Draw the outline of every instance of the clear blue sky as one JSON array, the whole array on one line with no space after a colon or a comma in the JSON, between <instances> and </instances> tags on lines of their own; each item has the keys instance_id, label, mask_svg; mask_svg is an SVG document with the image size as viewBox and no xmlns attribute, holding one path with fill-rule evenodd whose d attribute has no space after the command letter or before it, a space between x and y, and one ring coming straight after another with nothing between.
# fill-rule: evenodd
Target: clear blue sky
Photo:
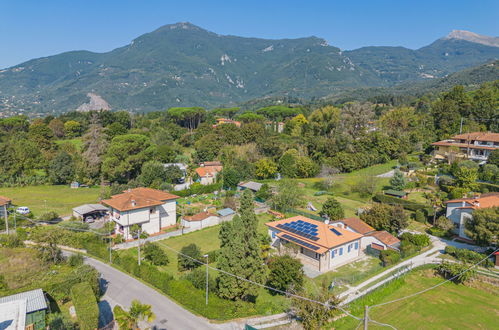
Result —
<instances>
[{"instance_id":1,"label":"clear blue sky","mask_svg":"<svg viewBox=\"0 0 499 330\"><path fill-rule=\"evenodd\" d=\"M207 0L201 1L179 0L174 1L128 0L0 0L0 68L11 66L32 58L56 54L64 51L84 49L99 52L103 52L125 45L138 36L166 24L188 21L216 33L266 38L294 38L314 35L325 39L332 45L345 49L351 49L371 45L403 46L414 49L426 45L456 29L462 29L496 37L499 33L499 0L412 0L342 0L311 0L307 1L255 0Z\"/></svg>"}]
</instances>

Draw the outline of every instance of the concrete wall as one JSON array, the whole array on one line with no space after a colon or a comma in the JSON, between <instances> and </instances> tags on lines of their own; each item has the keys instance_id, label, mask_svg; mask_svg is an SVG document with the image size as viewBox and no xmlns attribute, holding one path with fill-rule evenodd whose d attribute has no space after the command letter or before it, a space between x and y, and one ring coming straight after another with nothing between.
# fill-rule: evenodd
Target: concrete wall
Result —
<instances>
[{"instance_id":1,"label":"concrete wall","mask_svg":"<svg viewBox=\"0 0 499 330\"><path fill-rule=\"evenodd\" d=\"M168 200L163 203L159 208L161 221L160 226L160 228L168 227L176 224L176 200Z\"/></svg>"},{"instance_id":2,"label":"concrete wall","mask_svg":"<svg viewBox=\"0 0 499 330\"><path fill-rule=\"evenodd\" d=\"M216 178L214 177L201 177L200 180L200 184L204 185L208 185L213 184L216 182Z\"/></svg>"},{"instance_id":3,"label":"concrete wall","mask_svg":"<svg viewBox=\"0 0 499 330\"><path fill-rule=\"evenodd\" d=\"M448 203L446 211L446 217L454 223L455 228L451 231L461 237L469 239L469 238L465 233L465 222L472 218L472 209L459 209L467 204L464 202L457 202L455 203Z\"/></svg>"},{"instance_id":4,"label":"concrete wall","mask_svg":"<svg viewBox=\"0 0 499 330\"><path fill-rule=\"evenodd\" d=\"M347 263L352 260L356 258L360 255L361 247L361 240L359 239L354 241L344 244L331 250L326 253L326 257L328 260L328 264L327 262L328 269L333 269L338 266Z\"/></svg>"},{"instance_id":5,"label":"concrete wall","mask_svg":"<svg viewBox=\"0 0 499 330\"><path fill-rule=\"evenodd\" d=\"M199 230L208 227L212 226L217 225L220 223L220 218L217 216L211 216L207 218L200 221L187 221L183 219L181 221L182 226L191 230Z\"/></svg>"}]
</instances>

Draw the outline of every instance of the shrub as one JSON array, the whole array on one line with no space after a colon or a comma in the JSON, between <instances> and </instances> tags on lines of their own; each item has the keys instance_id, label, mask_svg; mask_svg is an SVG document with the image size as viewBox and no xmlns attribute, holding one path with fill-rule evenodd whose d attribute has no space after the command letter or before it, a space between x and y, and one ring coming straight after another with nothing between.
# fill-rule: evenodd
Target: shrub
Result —
<instances>
[{"instance_id":1,"label":"shrub","mask_svg":"<svg viewBox=\"0 0 499 330\"><path fill-rule=\"evenodd\" d=\"M420 251L420 248L409 241L405 240L403 241L401 241L400 247L400 251L403 258L404 256L404 258L415 254Z\"/></svg>"},{"instance_id":2,"label":"shrub","mask_svg":"<svg viewBox=\"0 0 499 330\"><path fill-rule=\"evenodd\" d=\"M404 232L400 237L401 241L408 241L416 246L420 248L428 246L430 243L430 239L428 235L424 234L413 234L408 232Z\"/></svg>"},{"instance_id":3,"label":"shrub","mask_svg":"<svg viewBox=\"0 0 499 330\"><path fill-rule=\"evenodd\" d=\"M451 246L446 246L445 251L448 254L463 262L467 262L475 264L483 260L487 256L484 254L478 253L474 251L463 248L458 248ZM492 261L488 259L482 262L482 266L488 267L492 267L494 266Z\"/></svg>"},{"instance_id":4,"label":"shrub","mask_svg":"<svg viewBox=\"0 0 499 330\"><path fill-rule=\"evenodd\" d=\"M60 330L64 329L65 330L72 330L77 329L77 328L73 322L69 319L69 317L61 313L51 313L47 315L47 324L49 328L49 329Z\"/></svg>"},{"instance_id":5,"label":"shrub","mask_svg":"<svg viewBox=\"0 0 499 330\"><path fill-rule=\"evenodd\" d=\"M419 209L417 210L416 210L414 215L415 221L422 223L425 223L426 221L426 217L423 211Z\"/></svg>"},{"instance_id":6,"label":"shrub","mask_svg":"<svg viewBox=\"0 0 499 330\"><path fill-rule=\"evenodd\" d=\"M195 287L195 288L205 290L206 286L206 274L205 270L201 269L196 269L191 272L184 277ZM216 290L216 285L217 287L216 281L209 273L208 276L208 288L209 292L215 292Z\"/></svg>"},{"instance_id":7,"label":"shrub","mask_svg":"<svg viewBox=\"0 0 499 330\"><path fill-rule=\"evenodd\" d=\"M39 216L38 219L38 220L43 221L47 221L45 222L51 221L55 219L59 218L59 216L56 212L52 211L51 211L44 213Z\"/></svg>"},{"instance_id":8,"label":"shrub","mask_svg":"<svg viewBox=\"0 0 499 330\"><path fill-rule=\"evenodd\" d=\"M71 288L75 285L79 283L86 282L91 286L95 296L97 296L99 292L99 273L92 267L88 265L83 265L76 268L64 279L60 281L53 282L49 280L43 283L43 287L46 292L56 300L64 302L68 301L71 295Z\"/></svg>"},{"instance_id":9,"label":"shrub","mask_svg":"<svg viewBox=\"0 0 499 330\"><path fill-rule=\"evenodd\" d=\"M202 256L199 247L195 244L191 244L183 247L181 250L181 254L178 255L178 267L180 271L190 270L198 267L202 264L195 260L200 260Z\"/></svg>"},{"instance_id":10,"label":"shrub","mask_svg":"<svg viewBox=\"0 0 499 330\"><path fill-rule=\"evenodd\" d=\"M382 194L383 193L377 193L372 199L378 202L390 204L401 205L405 209L412 211L423 210L427 216L432 216L434 212L432 208L426 205L403 199Z\"/></svg>"},{"instance_id":11,"label":"shrub","mask_svg":"<svg viewBox=\"0 0 499 330\"><path fill-rule=\"evenodd\" d=\"M303 270L303 266L299 260L287 255L272 258L269 262L268 265L270 272L268 281L268 285L282 291L286 291L292 288L294 292L300 291L303 285L303 278L304 274ZM275 294L275 291L271 291L271 294Z\"/></svg>"},{"instance_id":12,"label":"shrub","mask_svg":"<svg viewBox=\"0 0 499 330\"><path fill-rule=\"evenodd\" d=\"M80 328L83 330L93 330L98 327L99 311L95 295L91 287L88 283L80 283L73 286L71 290L71 296L73 304L75 308Z\"/></svg>"},{"instance_id":13,"label":"shrub","mask_svg":"<svg viewBox=\"0 0 499 330\"><path fill-rule=\"evenodd\" d=\"M384 250L380 252L380 259L382 262L384 267L386 267L394 264L400 260L401 256L399 252L392 250Z\"/></svg>"},{"instance_id":14,"label":"shrub","mask_svg":"<svg viewBox=\"0 0 499 330\"><path fill-rule=\"evenodd\" d=\"M67 260L68 264L73 267L81 266L82 265L84 260L83 255L79 254L71 254Z\"/></svg>"},{"instance_id":15,"label":"shrub","mask_svg":"<svg viewBox=\"0 0 499 330\"><path fill-rule=\"evenodd\" d=\"M146 242L144 246L144 255L145 259L149 261L154 265L166 265L170 262L169 261L167 254L156 244L150 242Z\"/></svg>"},{"instance_id":16,"label":"shrub","mask_svg":"<svg viewBox=\"0 0 499 330\"><path fill-rule=\"evenodd\" d=\"M473 268L466 271L469 267L469 265L462 263L452 263L444 262L437 266L436 270L445 278L453 278L454 283L462 283L467 281L473 278L476 274L476 270Z\"/></svg>"},{"instance_id":17,"label":"shrub","mask_svg":"<svg viewBox=\"0 0 499 330\"><path fill-rule=\"evenodd\" d=\"M0 237L0 247L10 248L21 247L25 244L23 242L17 234L1 234Z\"/></svg>"}]
</instances>

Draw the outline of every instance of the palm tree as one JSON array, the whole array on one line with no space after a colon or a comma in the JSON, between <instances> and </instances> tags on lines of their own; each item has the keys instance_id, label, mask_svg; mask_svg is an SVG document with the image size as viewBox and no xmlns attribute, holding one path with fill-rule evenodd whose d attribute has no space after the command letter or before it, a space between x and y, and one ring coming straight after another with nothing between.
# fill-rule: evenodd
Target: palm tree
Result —
<instances>
[{"instance_id":1,"label":"palm tree","mask_svg":"<svg viewBox=\"0 0 499 330\"><path fill-rule=\"evenodd\" d=\"M141 320L148 323L152 322L155 318L155 315L152 311L151 305L143 304L137 300L133 300L129 311L125 310L118 305L114 307L113 311L115 319L120 329L125 330L131 330L140 329L138 326L138 322Z\"/></svg>"}]
</instances>

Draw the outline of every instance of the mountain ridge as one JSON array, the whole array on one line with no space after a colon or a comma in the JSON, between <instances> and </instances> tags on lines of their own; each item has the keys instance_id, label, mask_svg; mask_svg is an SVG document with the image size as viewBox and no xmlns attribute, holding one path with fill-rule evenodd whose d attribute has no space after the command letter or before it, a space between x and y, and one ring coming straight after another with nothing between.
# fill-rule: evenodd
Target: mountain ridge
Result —
<instances>
[{"instance_id":1,"label":"mountain ridge","mask_svg":"<svg viewBox=\"0 0 499 330\"><path fill-rule=\"evenodd\" d=\"M80 50L34 59L0 71L0 115L15 112L34 114L57 113L75 109L88 102L87 93L96 95L112 108L138 112L164 109L173 106L198 106L211 107L225 105L234 105L256 98L267 96L287 96L305 98L321 97L353 88L366 87L385 87L408 81L436 78L491 60L499 58L499 48L457 39L439 39L429 45L416 50L399 47L371 46L348 51L329 45L326 40L315 36L293 39L261 39L217 34L187 22L163 25L155 30L137 37L128 44L103 53Z\"/></svg>"}]
</instances>

